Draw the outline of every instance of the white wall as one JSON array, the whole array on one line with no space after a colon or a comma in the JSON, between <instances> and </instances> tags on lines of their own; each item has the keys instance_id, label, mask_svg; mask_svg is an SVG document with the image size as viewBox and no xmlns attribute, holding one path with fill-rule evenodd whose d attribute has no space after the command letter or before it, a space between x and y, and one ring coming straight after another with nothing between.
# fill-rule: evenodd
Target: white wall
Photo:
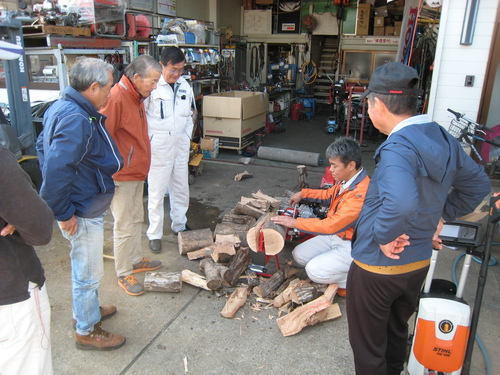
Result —
<instances>
[{"instance_id":1,"label":"white wall","mask_svg":"<svg viewBox=\"0 0 500 375\"><path fill-rule=\"evenodd\" d=\"M498 5L498 1L493 0L481 1L479 7L472 45L466 46L460 44L463 22L467 0L448 0L443 2L442 15L440 25L431 90L429 100L428 112L431 118L447 128L451 119L447 107L466 114L466 117L476 120L478 113L484 82L488 59L491 46ZM465 75L471 75L475 76L473 87L464 87Z\"/></svg>"}]
</instances>

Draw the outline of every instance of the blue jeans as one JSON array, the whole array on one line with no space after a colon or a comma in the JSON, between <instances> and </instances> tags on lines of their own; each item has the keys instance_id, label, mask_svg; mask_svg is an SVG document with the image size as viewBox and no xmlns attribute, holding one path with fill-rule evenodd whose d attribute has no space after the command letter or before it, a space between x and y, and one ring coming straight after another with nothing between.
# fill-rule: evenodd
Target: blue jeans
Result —
<instances>
[{"instance_id":1,"label":"blue jeans","mask_svg":"<svg viewBox=\"0 0 500 375\"><path fill-rule=\"evenodd\" d=\"M97 218L85 218L77 217L78 221L78 231L73 235L68 237L67 232L61 230L64 237L70 241L72 249L70 254L72 271L72 287L73 317L76 321L76 332L81 335L86 335L92 330L94 325L100 321L101 317L99 308L98 293L98 288L100 285L100 281L104 273L103 260L104 230L104 220L105 212Z\"/></svg>"}]
</instances>

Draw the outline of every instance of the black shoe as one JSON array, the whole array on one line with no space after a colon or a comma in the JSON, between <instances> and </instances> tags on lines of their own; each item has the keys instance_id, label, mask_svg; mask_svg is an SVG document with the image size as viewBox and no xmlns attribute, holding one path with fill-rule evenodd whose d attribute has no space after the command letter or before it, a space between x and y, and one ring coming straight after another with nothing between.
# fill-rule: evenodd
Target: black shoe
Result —
<instances>
[{"instance_id":1,"label":"black shoe","mask_svg":"<svg viewBox=\"0 0 500 375\"><path fill-rule=\"evenodd\" d=\"M160 239L153 239L155 240L150 240L149 243L150 250L154 253L160 253L162 248L161 241Z\"/></svg>"},{"instance_id":2,"label":"black shoe","mask_svg":"<svg viewBox=\"0 0 500 375\"><path fill-rule=\"evenodd\" d=\"M185 228L185 229L181 231L177 232L174 231L173 233L176 235L178 235L179 232L188 231L192 230L186 223Z\"/></svg>"}]
</instances>

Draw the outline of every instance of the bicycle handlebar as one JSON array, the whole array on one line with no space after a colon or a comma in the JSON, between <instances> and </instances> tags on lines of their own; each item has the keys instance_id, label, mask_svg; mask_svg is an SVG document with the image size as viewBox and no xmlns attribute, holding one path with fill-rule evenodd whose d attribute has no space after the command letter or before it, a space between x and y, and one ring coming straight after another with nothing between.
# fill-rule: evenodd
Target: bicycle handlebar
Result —
<instances>
[{"instance_id":1,"label":"bicycle handlebar","mask_svg":"<svg viewBox=\"0 0 500 375\"><path fill-rule=\"evenodd\" d=\"M461 119L465 120L466 121L471 124L473 124L475 125L477 129L482 130L493 132L491 129L474 121L465 117L464 114L460 113L449 108L447 110L455 116L457 121L458 121Z\"/></svg>"}]
</instances>

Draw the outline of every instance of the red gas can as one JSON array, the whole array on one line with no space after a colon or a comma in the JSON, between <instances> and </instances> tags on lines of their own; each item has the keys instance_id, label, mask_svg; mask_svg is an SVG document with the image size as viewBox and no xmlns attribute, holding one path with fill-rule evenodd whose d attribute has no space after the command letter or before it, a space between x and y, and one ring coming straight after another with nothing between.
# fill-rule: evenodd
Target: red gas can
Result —
<instances>
[{"instance_id":1,"label":"red gas can","mask_svg":"<svg viewBox=\"0 0 500 375\"><path fill-rule=\"evenodd\" d=\"M301 114L300 109L301 111L304 107L303 103L292 103L291 106L291 119L294 120L299 120L300 114Z\"/></svg>"}]
</instances>

